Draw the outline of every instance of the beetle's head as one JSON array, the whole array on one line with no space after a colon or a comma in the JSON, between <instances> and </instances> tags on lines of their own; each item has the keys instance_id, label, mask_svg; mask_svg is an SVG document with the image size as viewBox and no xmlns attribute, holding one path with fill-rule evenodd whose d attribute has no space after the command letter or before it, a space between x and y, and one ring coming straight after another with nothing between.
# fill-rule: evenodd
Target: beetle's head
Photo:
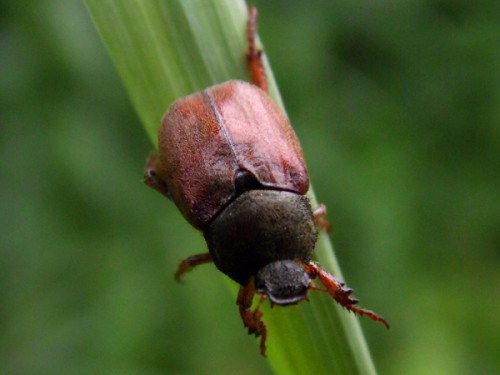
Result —
<instances>
[{"instance_id":1,"label":"beetle's head","mask_svg":"<svg viewBox=\"0 0 500 375\"><path fill-rule=\"evenodd\" d=\"M269 298L271 304L282 305L288 305L295 304L303 300L307 297L307 291L311 283L311 279L305 271L303 266L299 262L292 260L279 260L268 264L260 269L255 276L255 285L257 292L264 295Z\"/></svg>"}]
</instances>

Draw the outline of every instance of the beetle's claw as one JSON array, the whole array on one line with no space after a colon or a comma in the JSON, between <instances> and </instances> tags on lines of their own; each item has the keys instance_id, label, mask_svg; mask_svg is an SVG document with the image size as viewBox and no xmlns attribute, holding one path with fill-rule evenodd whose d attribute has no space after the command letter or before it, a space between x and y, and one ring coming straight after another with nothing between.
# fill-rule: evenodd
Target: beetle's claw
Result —
<instances>
[{"instance_id":1,"label":"beetle's claw","mask_svg":"<svg viewBox=\"0 0 500 375\"><path fill-rule=\"evenodd\" d=\"M382 317L378 315L374 312L373 311L357 307L351 306L345 306L347 310L348 310L356 314L363 316L367 316L373 320L376 321L380 322L385 325L386 329L390 329L390 326L388 322Z\"/></svg>"}]
</instances>

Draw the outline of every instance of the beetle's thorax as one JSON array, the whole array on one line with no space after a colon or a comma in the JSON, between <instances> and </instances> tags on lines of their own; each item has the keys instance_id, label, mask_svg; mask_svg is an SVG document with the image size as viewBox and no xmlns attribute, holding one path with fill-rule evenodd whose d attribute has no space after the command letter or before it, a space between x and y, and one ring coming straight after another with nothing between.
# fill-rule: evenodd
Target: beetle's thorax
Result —
<instances>
[{"instance_id":1,"label":"beetle's thorax","mask_svg":"<svg viewBox=\"0 0 500 375\"><path fill-rule=\"evenodd\" d=\"M255 275L264 267L272 262L284 260L301 260L305 262L309 262L317 237L317 231L308 199L302 195L285 191L265 190L251 190L242 193L221 212L217 216L204 232L211 256L216 266L224 273L242 285L246 285L250 277Z\"/></svg>"}]
</instances>

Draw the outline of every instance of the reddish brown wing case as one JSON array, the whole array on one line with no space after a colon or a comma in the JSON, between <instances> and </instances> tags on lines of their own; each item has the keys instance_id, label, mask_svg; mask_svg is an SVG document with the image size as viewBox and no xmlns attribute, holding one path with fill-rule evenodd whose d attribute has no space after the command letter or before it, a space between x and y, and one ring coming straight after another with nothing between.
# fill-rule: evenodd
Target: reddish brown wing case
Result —
<instances>
[{"instance_id":1,"label":"reddish brown wing case","mask_svg":"<svg viewBox=\"0 0 500 375\"><path fill-rule=\"evenodd\" d=\"M253 174L262 185L274 189L292 191L303 195L307 192L309 185L307 170L299 142L287 118L265 92L253 85L242 81L229 81L178 100L172 104L162 121L159 138L160 157L166 182L171 196L175 203L188 221L197 228L204 229L206 225L223 206L235 196L235 175L240 170L245 170Z\"/></svg>"}]
</instances>

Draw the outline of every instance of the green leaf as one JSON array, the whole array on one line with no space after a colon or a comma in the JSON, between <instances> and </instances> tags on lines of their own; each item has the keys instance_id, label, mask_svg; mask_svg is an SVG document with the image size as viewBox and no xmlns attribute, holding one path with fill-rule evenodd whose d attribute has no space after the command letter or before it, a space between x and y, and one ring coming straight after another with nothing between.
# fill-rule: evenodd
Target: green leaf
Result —
<instances>
[{"instance_id":1,"label":"green leaf","mask_svg":"<svg viewBox=\"0 0 500 375\"><path fill-rule=\"evenodd\" d=\"M152 142L157 144L157 133L161 118L168 106L177 98L230 79L250 79L245 64L247 8L243 1L229 0L187 0L183 1L137 0L86 0L87 7L124 83L133 104ZM277 374L376 374L372 360L357 319L335 303L326 294L310 292L310 302L287 308L274 308L264 307L264 321L268 328L268 361ZM322 233L315 251L315 256L319 263L338 277L343 278L327 236ZM278 104L282 105L272 74L268 67L267 71L271 95ZM314 207L317 203L311 190L309 194ZM234 334L245 334L243 330Z\"/></svg>"}]
</instances>

